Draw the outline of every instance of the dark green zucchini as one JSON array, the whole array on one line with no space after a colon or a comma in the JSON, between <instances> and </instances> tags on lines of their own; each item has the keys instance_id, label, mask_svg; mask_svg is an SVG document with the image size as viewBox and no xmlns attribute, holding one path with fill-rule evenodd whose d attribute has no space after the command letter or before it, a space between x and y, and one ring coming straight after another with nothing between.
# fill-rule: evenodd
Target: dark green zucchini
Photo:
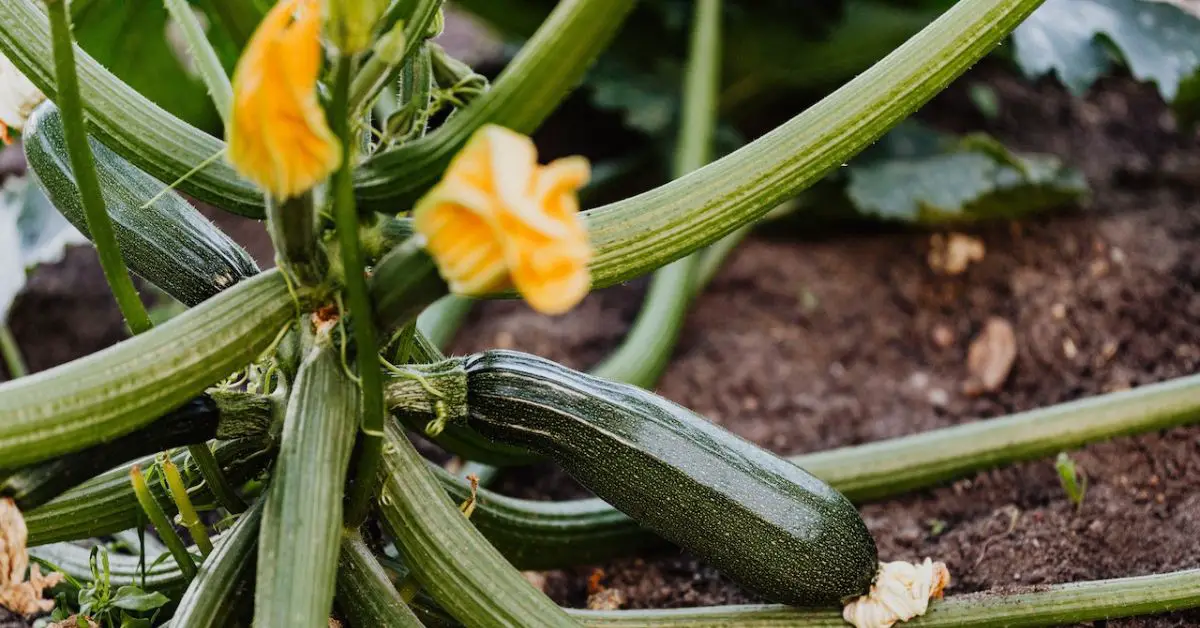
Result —
<instances>
[{"instance_id":1,"label":"dark green zucchini","mask_svg":"<svg viewBox=\"0 0 1200 628\"><path fill-rule=\"evenodd\" d=\"M724 430L684 408L634 386L608 382L533 356L511 351L491 351L466 358L471 426L495 441L528 448L551 457L584 486L651 530L701 557L744 586L773 601L802 606L832 605L867 592L877 569L876 545L856 509L845 497L804 470Z\"/></svg>"},{"instance_id":2,"label":"dark green zucchini","mask_svg":"<svg viewBox=\"0 0 1200 628\"><path fill-rule=\"evenodd\" d=\"M218 438L225 440L244 437L259 437L265 448L273 410L268 398L247 393L217 391L211 394L202 394L143 428L114 440L15 470L7 477L0 479L0 497L11 497L21 510L28 511L45 504L71 488L119 464L161 451Z\"/></svg>"},{"instance_id":3,"label":"dark green zucchini","mask_svg":"<svg viewBox=\"0 0 1200 628\"><path fill-rule=\"evenodd\" d=\"M191 306L260 271L251 257L178 194L170 189L144 210L141 206L164 191L166 184L138 169L96 140L90 139L105 203L123 256L130 269L180 301ZM21 137L30 170L56 208L85 235L89 233L76 182L72 172L64 138L60 113L53 103L46 102L33 113Z\"/></svg>"}]
</instances>

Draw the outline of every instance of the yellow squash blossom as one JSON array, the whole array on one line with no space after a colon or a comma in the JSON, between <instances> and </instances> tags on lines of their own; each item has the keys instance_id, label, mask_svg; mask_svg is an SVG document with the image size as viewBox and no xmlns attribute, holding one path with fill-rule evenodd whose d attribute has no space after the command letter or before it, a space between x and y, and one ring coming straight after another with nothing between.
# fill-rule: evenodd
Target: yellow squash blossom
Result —
<instances>
[{"instance_id":1,"label":"yellow squash blossom","mask_svg":"<svg viewBox=\"0 0 1200 628\"><path fill-rule=\"evenodd\" d=\"M234 100L228 132L229 160L238 172L278 199L293 197L311 188L340 165L340 145L329 128L317 98L316 83L321 64L320 32L321 32L320 0L281 0L268 13L255 32L238 62L233 79Z\"/></svg>"},{"instance_id":2,"label":"yellow squash blossom","mask_svg":"<svg viewBox=\"0 0 1200 628\"><path fill-rule=\"evenodd\" d=\"M556 315L570 309L584 297L591 286L588 265L592 255L586 229L581 219L576 192L589 178L589 163L581 157L562 158L542 167L536 163L536 150L530 138L491 124L478 130L450 165L442 181L420 200L414 210L414 228L426 238L426 247L453 292L465 295L480 295L513 286L535 310Z\"/></svg>"}]
</instances>

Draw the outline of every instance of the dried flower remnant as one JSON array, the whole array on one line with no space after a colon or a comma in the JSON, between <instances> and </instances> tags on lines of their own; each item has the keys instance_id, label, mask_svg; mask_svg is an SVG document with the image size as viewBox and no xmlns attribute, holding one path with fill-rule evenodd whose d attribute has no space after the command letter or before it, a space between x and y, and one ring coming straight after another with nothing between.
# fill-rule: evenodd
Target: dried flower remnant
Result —
<instances>
[{"instance_id":1,"label":"dried flower remnant","mask_svg":"<svg viewBox=\"0 0 1200 628\"><path fill-rule=\"evenodd\" d=\"M587 182L590 172L587 161L579 157L560 159L541 167L536 162L536 150L530 138L492 124L478 130L451 163L441 182L419 201L414 211L414 227L426 240L426 248L454 293L476 296L514 286L534 309L547 314L561 314L577 304L590 289L589 263L592 253L587 231L580 217L577 190Z\"/></svg>"},{"instance_id":2,"label":"dried flower remnant","mask_svg":"<svg viewBox=\"0 0 1200 628\"><path fill-rule=\"evenodd\" d=\"M234 99L228 133L228 158L238 172L278 199L292 198L310 189L341 164L341 148L327 122L318 100L316 88L321 62L321 8L318 0L282 0L273 7L259 25L238 62L233 79Z\"/></svg>"},{"instance_id":3,"label":"dried flower remnant","mask_svg":"<svg viewBox=\"0 0 1200 628\"><path fill-rule=\"evenodd\" d=\"M905 621L924 614L928 609L929 601L934 598L941 598L944 590L950 583L950 574L944 563L931 561L927 557L923 563L915 564L902 561L881 563L878 575L868 594L853 600L843 609L843 618L857 628L889 628L898 622Z\"/></svg>"},{"instance_id":4,"label":"dried flower remnant","mask_svg":"<svg viewBox=\"0 0 1200 628\"><path fill-rule=\"evenodd\" d=\"M64 579L58 572L43 576L37 563L30 567L26 547L28 532L20 511L10 498L0 499L0 607L20 615L34 615L54 609L55 601L43 599L43 591L56 585ZM29 580L25 581L25 572L29 571Z\"/></svg>"}]
</instances>

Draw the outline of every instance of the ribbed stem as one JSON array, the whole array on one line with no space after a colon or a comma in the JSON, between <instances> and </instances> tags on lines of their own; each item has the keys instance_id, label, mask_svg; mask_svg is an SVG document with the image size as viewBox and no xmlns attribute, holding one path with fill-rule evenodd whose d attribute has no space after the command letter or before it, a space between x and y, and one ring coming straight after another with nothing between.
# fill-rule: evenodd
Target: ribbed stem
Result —
<instances>
[{"instance_id":1,"label":"ribbed stem","mask_svg":"<svg viewBox=\"0 0 1200 628\"><path fill-rule=\"evenodd\" d=\"M597 254L592 266L593 288L611 285L645 273L684 256L760 218L780 202L806 188L871 143L918 108L986 54L1041 4L1042 0L963 0L878 63L803 113L746 146L704 168L651 191L588 212L588 224Z\"/></svg>"},{"instance_id":2,"label":"ribbed stem","mask_svg":"<svg viewBox=\"0 0 1200 628\"><path fill-rule=\"evenodd\" d=\"M378 509L422 587L459 620L468 625L529 627L540 626L568 626L576 624L541 592L533 588L472 526L429 473L424 460L398 428L388 425L384 461L385 481Z\"/></svg>"},{"instance_id":3,"label":"ribbed stem","mask_svg":"<svg viewBox=\"0 0 1200 628\"><path fill-rule=\"evenodd\" d=\"M227 125L232 105L233 96L231 83L214 49L206 37L204 30L189 4L184 0L164 0L165 5L172 18L179 26L198 73L208 89L209 94L223 123Z\"/></svg>"},{"instance_id":4,"label":"ribbed stem","mask_svg":"<svg viewBox=\"0 0 1200 628\"><path fill-rule=\"evenodd\" d=\"M486 123L498 124L520 132L531 133L580 81L586 70L609 42L633 4L635 0L562 0L504 71L488 92L452 118L436 132L423 139L377 154L363 164L356 178L360 203L381 211L392 210L414 200L434 184L448 163L476 129Z\"/></svg>"},{"instance_id":5,"label":"ribbed stem","mask_svg":"<svg viewBox=\"0 0 1200 628\"><path fill-rule=\"evenodd\" d=\"M303 286L318 286L325 280L328 264L324 251L321 246L313 195L309 192L289 199L267 198L266 212L268 229L279 264L288 270L297 283Z\"/></svg>"},{"instance_id":6,"label":"ribbed stem","mask_svg":"<svg viewBox=\"0 0 1200 628\"><path fill-rule=\"evenodd\" d=\"M349 108L351 112L361 111L364 106L371 102L400 66L425 40L425 34L441 7L443 0L419 0L411 15L404 21L402 31L398 32L392 31L381 38L374 48L373 53L361 67L355 77L350 89Z\"/></svg>"},{"instance_id":7,"label":"ribbed stem","mask_svg":"<svg viewBox=\"0 0 1200 628\"><path fill-rule=\"evenodd\" d=\"M206 443L196 443L188 446L188 451L209 488L221 506L232 514L238 514L246 511L246 504L239 496L231 483L221 470L218 461Z\"/></svg>"},{"instance_id":8,"label":"ribbed stem","mask_svg":"<svg viewBox=\"0 0 1200 628\"><path fill-rule=\"evenodd\" d=\"M1200 570L1187 570L1165 574L1045 586L1028 593L990 593L956 596L932 603L927 614L901 625L925 628L1008 628L1065 625L1130 616L1161 613L1200 606ZM747 605L685 609L599 612L593 611L573 611L573 615L586 625L655 628L673 626L683 628L712 628L734 626L749 628L843 628L847 625L838 611L807 611L772 605Z\"/></svg>"},{"instance_id":9,"label":"ribbed stem","mask_svg":"<svg viewBox=\"0 0 1200 628\"><path fill-rule=\"evenodd\" d=\"M73 41L69 14L66 0L47 0L47 4L54 55L55 78L58 86L57 103L62 113L65 139L67 144L72 168L77 180L82 204L86 212L88 229L95 246L102 269L120 309L133 333L138 334L151 328L152 324L124 263L102 196L93 156L87 140L87 132L83 115L83 105L76 73Z\"/></svg>"},{"instance_id":10,"label":"ribbed stem","mask_svg":"<svg viewBox=\"0 0 1200 628\"><path fill-rule=\"evenodd\" d=\"M201 565L195 578L179 600L179 605L172 618L172 625L190 628L222 628L236 624L245 609L235 601L248 596L236 594L238 590L249 588L255 562L255 548L259 534L263 503L260 499L226 532L218 539L214 551Z\"/></svg>"},{"instance_id":11,"label":"ribbed stem","mask_svg":"<svg viewBox=\"0 0 1200 628\"><path fill-rule=\"evenodd\" d=\"M196 567L186 547L176 532L171 521L157 501L148 486L140 467L134 466L130 471L129 477L139 504L161 539L168 548L176 563L187 580L191 580L196 575Z\"/></svg>"},{"instance_id":12,"label":"ribbed stem","mask_svg":"<svg viewBox=\"0 0 1200 628\"><path fill-rule=\"evenodd\" d=\"M342 540L337 581L337 599L339 608L347 615L351 625L357 628L420 628L424 626L401 597L390 579L359 534L354 532L346 535Z\"/></svg>"},{"instance_id":13,"label":"ribbed stem","mask_svg":"<svg viewBox=\"0 0 1200 628\"><path fill-rule=\"evenodd\" d=\"M262 626L310 626L324 628L333 603L338 551L342 528L345 479L357 429L360 408L358 388L345 374L338 351L328 337L317 337L316 344L301 365L287 405L280 450L267 493L259 539L255 600L255 624Z\"/></svg>"},{"instance_id":14,"label":"ribbed stem","mask_svg":"<svg viewBox=\"0 0 1200 628\"><path fill-rule=\"evenodd\" d=\"M697 253L671 263L655 272L638 316L623 342L609 357L591 371L598 376L652 389L667 366L681 331L693 291L693 275L701 257ZM721 57L721 0L698 0L695 5L691 43L684 78L681 118L673 176L680 177L705 165L711 158L713 137L717 120Z\"/></svg>"},{"instance_id":15,"label":"ribbed stem","mask_svg":"<svg viewBox=\"0 0 1200 628\"><path fill-rule=\"evenodd\" d=\"M138 526L144 520L137 500L129 481L131 467L155 464L154 456L150 456L97 475L87 482L63 494L49 503L25 513L30 546L109 535ZM270 459L261 444L246 440L220 444L214 453L226 474L235 481L244 482L264 471ZM189 483L189 493L195 502L206 502L212 499L191 468L183 465L189 456L179 453L173 459L182 466ZM151 488L161 503L170 504L170 500L157 484Z\"/></svg>"},{"instance_id":16,"label":"ribbed stem","mask_svg":"<svg viewBox=\"0 0 1200 628\"><path fill-rule=\"evenodd\" d=\"M338 60L333 89L334 98L329 113L334 130L343 147L343 163L334 176L334 216L339 239L346 295L350 311L354 318L353 333L356 350L356 358L362 393L361 435L356 464L356 474L347 512L347 525L355 529L364 521L377 486L377 471L381 454L384 410L383 405L382 380L378 362L379 346L374 325L369 323L375 319L364 273L366 269L359 236L359 217L353 193L352 178L355 140L350 122L349 93L354 60L343 56Z\"/></svg>"}]
</instances>

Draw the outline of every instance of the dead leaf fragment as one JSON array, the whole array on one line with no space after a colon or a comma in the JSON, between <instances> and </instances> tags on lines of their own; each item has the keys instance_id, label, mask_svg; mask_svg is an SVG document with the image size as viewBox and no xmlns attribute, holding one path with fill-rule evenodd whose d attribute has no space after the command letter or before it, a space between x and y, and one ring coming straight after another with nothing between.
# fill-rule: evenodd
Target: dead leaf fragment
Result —
<instances>
[{"instance_id":1,"label":"dead leaf fragment","mask_svg":"<svg viewBox=\"0 0 1200 628\"><path fill-rule=\"evenodd\" d=\"M968 350L967 365L969 375L963 386L963 393L974 396L989 392L995 392L1000 389L1010 372L1016 357L1016 339L1012 326L1004 319L993 317L987 321L982 331L972 342Z\"/></svg>"},{"instance_id":2,"label":"dead leaf fragment","mask_svg":"<svg viewBox=\"0 0 1200 628\"><path fill-rule=\"evenodd\" d=\"M27 616L43 613L53 609L55 604L53 600L42 599L44 589L52 587L62 581L64 575L56 573L43 576L37 563L30 568L26 545L28 532L20 511L10 498L0 499L0 606L14 613ZM28 581L24 580L27 568L31 574Z\"/></svg>"},{"instance_id":3,"label":"dead leaf fragment","mask_svg":"<svg viewBox=\"0 0 1200 628\"><path fill-rule=\"evenodd\" d=\"M983 241L977 238L958 233L945 234L933 234L930 239L930 248L927 258L928 266L937 273L953 276L961 274L966 270L970 263L980 261L984 258L986 251Z\"/></svg>"},{"instance_id":4,"label":"dead leaf fragment","mask_svg":"<svg viewBox=\"0 0 1200 628\"><path fill-rule=\"evenodd\" d=\"M546 575L544 573L535 571L524 571L520 573L527 581L537 589L543 592L545 592L547 581Z\"/></svg>"}]
</instances>

